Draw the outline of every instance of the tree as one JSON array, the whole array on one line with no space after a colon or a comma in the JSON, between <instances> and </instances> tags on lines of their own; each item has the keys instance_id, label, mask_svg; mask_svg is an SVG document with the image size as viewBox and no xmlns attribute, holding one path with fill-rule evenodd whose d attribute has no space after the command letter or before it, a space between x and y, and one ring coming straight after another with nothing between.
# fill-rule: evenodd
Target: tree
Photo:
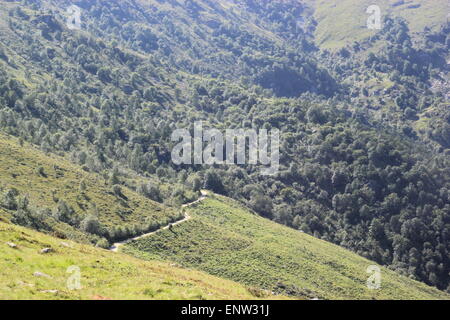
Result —
<instances>
[{"instance_id":1,"label":"tree","mask_svg":"<svg viewBox=\"0 0 450 320\"><path fill-rule=\"evenodd\" d=\"M197 177L195 177L192 182L192 187L193 191L197 192L201 190L202 185L201 180Z\"/></svg>"},{"instance_id":2,"label":"tree","mask_svg":"<svg viewBox=\"0 0 450 320\"><path fill-rule=\"evenodd\" d=\"M223 194L225 193L225 189L222 183L221 179L217 173L214 169L210 169L206 172L204 180L204 188L212 191L216 193Z\"/></svg>"},{"instance_id":3,"label":"tree","mask_svg":"<svg viewBox=\"0 0 450 320\"><path fill-rule=\"evenodd\" d=\"M322 109L318 106L313 106L309 108L306 115L309 122L315 123L318 124L322 124L326 122L327 120L326 116L324 113L323 109Z\"/></svg>"},{"instance_id":4,"label":"tree","mask_svg":"<svg viewBox=\"0 0 450 320\"><path fill-rule=\"evenodd\" d=\"M384 240L385 238L385 233L384 228L382 224L379 219L373 219L371 224L369 228L369 236L373 239L380 242Z\"/></svg>"},{"instance_id":5,"label":"tree","mask_svg":"<svg viewBox=\"0 0 450 320\"><path fill-rule=\"evenodd\" d=\"M110 248L110 244L108 240L104 238L101 238L101 239L97 241L96 246L97 247L105 249L109 249Z\"/></svg>"},{"instance_id":6,"label":"tree","mask_svg":"<svg viewBox=\"0 0 450 320\"><path fill-rule=\"evenodd\" d=\"M270 198L264 195L257 193L253 195L252 195L249 203L250 207L258 213L267 218L272 218L273 212L272 213L273 207L273 206L272 202Z\"/></svg>"},{"instance_id":7,"label":"tree","mask_svg":"<svg viewBox=\"0 0 450 320\"><path fill-rule=\"evenodd\" d=\"M105 67L101 67L97 72L97 75L101 81L106 82L110 82L111 80L111 73L110 69L109 69Z\"/></svg>"},{"instance_id":8,"label":"tree","mask_svg":"<svg viewBox=\"0 0 450 320\"><path fill-rule=\"evenodd\" d=\"M291 207L285 204L284 204L277 206L274 211L273 217L274 221L284 225L291 225L293 221L292 215L292 211Z\"/></svg>"},{"instance_id":9,"label":"tree","mask_svg":"<svg viewBox=\"0 0 450 320\"><path fill-rule=\"evenodd\" d=\"M154 201L161 202L162 202L162 198L159 186L152 183L147 183L149 184L141 184L137 189L139 193L148 198Z\"/></svg>"},{"instance_id":10,"label":"tree","mask_svg":"<svg viewBox=\"0 0 450 320\"><path fill-rule=\"evenodd\" d=\"M10 210L17 210L18 206L17 204L16 197L18 194L17 190L13 189L9 189L3 196L3 198L1 202L2 207L3 207Z\"/></svg>"},{"instance_id":11,"label":"tree","mask_svg":"<svg viewBox=\"0 0 450 320\"><path fill-rule=\"evenodd\" d=\"M124 196L122 190L122 188L118 185L114 185L113 188L113 192L116 196L121 197L123 197Z\"/></svg>"},{"instance_id":12,"label":"tree","mask_svg":"<svg viewBox=\"0 0 450 320\"><path fill-rule=\"evenodd\" d=\"M80 229L85 232L93 234L99 234L101 230L101 226L99 221L97 217L91 214L89 214L81 221L80 225Z\"/></svg>"},{"instance_id":13,"label":"tree","mask_svg":"<svg viewBox=\"0 0 450 320\"><path fill-rule=\"evenodd\" d=\"M64 200L59 200L57 207L53 212L53 216L55 219L65 223L67 223L71 225L75 225L78 221L74 211L69 206Z\"/></svg>"}]
</instances>

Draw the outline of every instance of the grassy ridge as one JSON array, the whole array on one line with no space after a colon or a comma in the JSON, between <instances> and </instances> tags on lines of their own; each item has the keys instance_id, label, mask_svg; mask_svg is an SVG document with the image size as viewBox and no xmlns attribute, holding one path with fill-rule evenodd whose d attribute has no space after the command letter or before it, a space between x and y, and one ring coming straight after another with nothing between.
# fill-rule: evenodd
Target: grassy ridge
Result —
<instances>
[{"instance_id":1,"label":"grassy ridge","mask_svg":"<svg viewBox=\"0 0 450 320\"><path fill-rule=\"evenodd\" d=\"M284 298L280 296L275 297L257 290L252 290L234 282L225 280L196 271L184 269L164 263L143 261L124 255L68 241L63 243L58 239L24 228L0 222L0 281L0 299L258 299L252 294L263 295L267 298ZM80 283L82 288L78 290L68 290L67 281L72 274L66 272L69 266L79 266L81 274ZM50 247L54 250L50 253L42 254L41 249ZM11 248L6 242L16 243L17 248ZM47 276L34 276L36 272L42 273Z\"/></svg>"},{"instance_id":2,"label":"grassy ridge","mask_svg":"<svg viewBox=\"0 0 450 320\"><path fill-rule=\"evenodd\" d=\"M80 216L91 212L94 205L100 222L106 226L111 227L119 225L138 225L154 221L165 225L168 219L178 217L179 213L156 202L150 200L128 188L121 186L123 196L117 196L112 189L112 185L108 184L106 179L96 174L86 172L79 167L60 157L52 155L45 155L42 151L26 144L22 147L15 138L0 134L0 187L4 190L11 188L17 189L21 195L28 195L31 205L41 208L53 209L57 204L58 200L65 200ZM80 184L83 180L86 187L85 191L80 191Z\"/></svg>"},{"instance_id":3,"label":"grassy ridge","mask_svg":"<svg viewBox=\"0 0 450 320\"><path fill-rule=\"evenodd\" d=\"M337 299L445 299L450 298L447 294L382 268L382 290L368 290L366 283L369 276L366 272L367 268L375 263L339 247L264 219L253 214L226 198L221 197L204 201L190 211L193 219L176 227L171 231L165 231L148 238L137 241L124 247L125 252L144 259L163 259L172 261L246 284L293 295L312 298Z\"/></svg>"},{"instance_id":4,"label":"grassy ridge","mask_svg":"<svg viewBox=\"0 0 450 320\"><path fill-rule=\"evenodd\" d=\"M354 41L359 41L374 34L378 30L370 30L366 27L366 23L369 16L366 11L369 6L374 4L380 6L382 17L388 15L396 16L404 18L408 22L410 29L414 32L422 32L426 26L433 29L445 22L448 11L448 1L444 0L422 0L406 1L402 4L398 4L402 1L393 1L383 0L379 1L363 0L308 0L315 9L315 18L318 22L318 26L316 32L316 43L322 47L327 48L338 48Z\"/></svg>"}]
</instances>

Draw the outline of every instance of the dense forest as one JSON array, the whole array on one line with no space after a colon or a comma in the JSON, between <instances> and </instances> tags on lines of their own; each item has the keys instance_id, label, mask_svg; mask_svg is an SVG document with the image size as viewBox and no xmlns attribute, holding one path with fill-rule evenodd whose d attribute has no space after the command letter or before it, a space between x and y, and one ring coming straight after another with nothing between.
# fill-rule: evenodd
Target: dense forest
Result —
<instances>
[{"instance_id":1,"label":"dense forest","mask_svg":"<svg viewBox=\"0 0 450 320\"><path fill-rule=\"evenodd\" d=\"M238 0L240 11L228 11L214 1L174 0L151 1L144 5L137 1L75 1L82 10L82 30L69 30L65 24L68 1L25 0L20 2L0 2L2 14L0 41L0 129L38 147L43 151L63 156L90 172L103 176L114 192L120 194L121 187L131 188L150 199L171 205L187 202L203 187L241 201L258 214L280 223L342 246L411 277L450 292L450 116L448 82L450 25L413 35L404 19L390 17L385 18L384 28L369 38L334 51L321 49L313 42L316 22L308 12L310 8L300 2ZM280 129L282 138L280 172L274 177L260 176L258 166L175 166L171 161L172 133L175 128L190 128L199 120L221 131L230 128ZM82 232L99 235L105 248L111 241L140 233L144 230L105 230L94 217L71 219L71 209L59 202L48 213L52 218L79 228ZM18 224L39 227L42 216L35 214L28 221L26 200L0 181L3 208L13 211ZM178 186L169 193L159 190L166 184ZM130 172L141 178L128 179ZM144 178L154 182L143 183Z\"/></svg>"}]
</instances>

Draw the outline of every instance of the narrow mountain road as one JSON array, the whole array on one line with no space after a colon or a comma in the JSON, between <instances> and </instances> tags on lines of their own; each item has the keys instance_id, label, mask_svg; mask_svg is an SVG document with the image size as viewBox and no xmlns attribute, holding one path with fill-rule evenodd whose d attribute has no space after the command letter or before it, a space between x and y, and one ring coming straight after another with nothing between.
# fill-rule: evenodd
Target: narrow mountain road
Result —
<instances>
[{"instance_id":1,"label":"narrow mountain road","mask_svg":"<svg viewBox=\"0 0 450 320\"><path fill-rule=\"evenodd\" d=\"M187 213L185 213L185 217L181 220L177 221L155 231L144 234L140 236L128 239L120 242L114 243L110 250L114 252L118 252L120 247L131 242L145 238L146 238L157 233L170 228L170 226L175 226L185 222L191 219L191 216ZM182 205L182 209L193 205L205 200L209 192L205 190L201 190L201 197L195 201Z\"/></svg>"}]
</instances>

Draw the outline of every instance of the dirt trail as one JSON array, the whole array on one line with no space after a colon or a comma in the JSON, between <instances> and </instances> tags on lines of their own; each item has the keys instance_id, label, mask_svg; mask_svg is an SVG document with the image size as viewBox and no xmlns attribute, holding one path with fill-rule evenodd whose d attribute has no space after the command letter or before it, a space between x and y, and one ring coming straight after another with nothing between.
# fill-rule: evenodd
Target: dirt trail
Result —
<instances>
[{"instance_id":1,"label":"dirt trail","mask_svg":"<svg viewBox=\"0 0 450 320\"><path fill-rule=\"evenodd\" d=\"M170 226L175 226L185 222L191 219L191 217L186 211L185 216L182 220L177 221L155 231L144 234L140 236L128 239L120 242L114 243L110 250L114 252L118 252L120 247L133 241L139 240L145 238L162 231L170 228ZM206 199L208 192L205 190L201 190L201 197L195 201L182 205L182 208L185 208L191 206L200 202Z\"/></svg>"}]
</instances>

